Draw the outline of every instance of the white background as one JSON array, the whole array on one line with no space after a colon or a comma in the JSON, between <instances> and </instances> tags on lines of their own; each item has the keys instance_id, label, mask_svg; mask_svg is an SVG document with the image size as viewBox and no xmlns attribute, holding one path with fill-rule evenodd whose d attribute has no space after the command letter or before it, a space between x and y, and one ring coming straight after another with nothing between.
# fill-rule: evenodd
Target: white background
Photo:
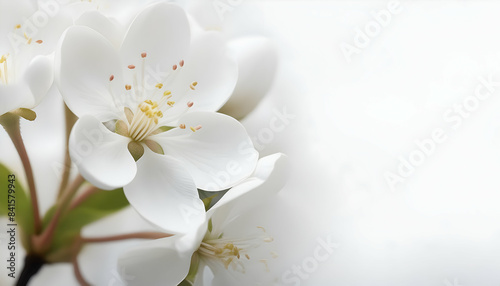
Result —
<instances>
[{"instance_id":1,"label":"white background","mask_svg":"<svg viewBox=\"0 0 500 286\"><path fill-rule=\"evenodd\" d=\"M459 124L442 118L446 112L474 96L480 77L500 80L500 32L499 3L492 1L401 1L402 12L392 15L391 22L348 62L340 47L342 43L353 45L358 29L364 30L366 25L375 20L371 13L387 9L388 1L262 1L253 3L261 9L265 23L271 27L281 48L282 70L271 95L246 122L250 132L256 134L269 123L273 108L280 110L284 107L297 116L284 133L279 133L263 153L285 150L291 157L293 168L290 181L281 194L280 208L273 209L279 217L276 228L281 228L281 235L278 239L283 245L280 265L282 273L296 265L310 264L307 279L300 279L300 285L436 285L453 286L500 285L500 175L500 87L496 87L489 99L482 100ZM435 129L442 129L446 137L413 173L391 190L383 175L388 171L396 173L402 157L407 159L418 148L415 141L430 138ZM320 239L331 235L339 245L329 259L314 266L308 257L312 257Z\"/></svg>"}]
</instances>

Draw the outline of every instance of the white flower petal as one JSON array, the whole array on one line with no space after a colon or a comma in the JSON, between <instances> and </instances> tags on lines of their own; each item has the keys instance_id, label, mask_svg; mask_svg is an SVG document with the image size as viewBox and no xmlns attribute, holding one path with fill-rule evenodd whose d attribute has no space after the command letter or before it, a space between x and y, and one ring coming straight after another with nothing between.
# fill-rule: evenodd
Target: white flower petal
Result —
<instances>
[{"instance_id":1,"label":"white flower petal","mask_svg":"<svg viewBox=\"0 0 500 286\"><path fill-rule=\"evenodd\" d=\"M133 181L128 185L124 187L125 194L133 207L146 219L162 228L170 233L186 233L199 227L205 221L205 211L203 203L199 198L197 190L193 180L183 164L171 157L154 153L145 147L145 154L137 161L138 169L137 174Z\"/></svg>"},{"instance_id":2,"label":"white flower petal","mask_svg":"<svg viewBox=\"0 0 500 286\"><path fill-rule=\"evenodd\" d=\"M116 50L119 50L122 43L124 32L119 24L118 24L111 19L105 16L98 11L89 11L82 14L75 22L76 25L80 25L89 27L103 35L107 39L109 40Z\"/></svg>"},{"instance_id":3,"label":"white flower petal","mask_svg":"<svg viewBox=\"0 0 500 286\"><path fill-rule=\"evenodd\" d=\"M0 84L0 116L8 112L21 107L29 105L33 103L33 97L29 88L26 84L18 83L6 85Z\"/></svg>"},{"instance_id":4,"label":"white flower petal","mask_svg":"<svg viewBox=\"0 0 500 286\"><path fill-rule=\"evenodd\" d=\"M136 163L128 150L128 143L130 139L109 131L99 120L91 116L84 116L77 121L71 133L69 142L71 159L77 166L83 177L97 187L102 189L109 190L121 187L131 182L135 175L137 170Z\"/></svg>"},{"instance_id":5,"label":"white flower petal","mask_svg":"<svg viewBox=\"0 0 500 286\"><path fill-rule=\"evenodd\" d=\"M170 237L146 242L128 251L118 259L118 268L126 275L121 275L128 285L147 286L161 286L159 285L173 286L177 285L187 276L189 269L192 255L197 249L199 245L192 240L190 236L174 236Z\"/></svg>"},{"instance_id":6,"label":"white flower petal","mask_svg":"<svg viewBox=\"0 0 500 286\"><path fill-rule=\"evenodd\" d=\"M246 37L232 41L228 45L231 52L237 60L239 69L238 82L231 97L227 103L221 108L220 112L227 114L238 119L242 118L252 111L258 104L263 97L267 94L273 83L278 64L278 56L275 48L270 40L264 37Z\"/></svg>"},{"instance_id":7,"label":"white flower petal","mask_svg":"<svg viewBox=\"0 0 500 286\"><path fill-rule=\"evenodd\" d=\"M255 170L251 177L229 190L207 213L207 217L211 217L217 227L221 229L240 214L253 208L266 201L280 191L286 182L287 170L287 156L281 153L277 153L260 159Z\"/></svg>"},{"instance_id":8,"label":"white flower petal","mask_svg":"<svg viewBox=\"0 0 500 286\"><path fill-rule=\"evenodd\" d=\"M28 108L32 108L39 104L48 91L52 85L53 81L53 57L43 56L38 56L33 59L28 67L24 76L26 81L30 88L33 99L29 106L22 106Z\"/></svg>"},{"instance_id":9,"label":"white flower petal","mask_svg":"<svg viewBox=\"0 0 500 286\"><path fill-rule=\"evenodd\" d=\"M108 120L115 119L116 107L112 93L118 97L124 88L120 66L120 62L116 52L108 40L107 40L99 33L87 27L81 26L75 26L68 29L65 33L56 54L56 81L68 107L79 117L88 114L96 117L103 122ZM110 82L110 75L114 75L114 80Z\"/></svg>"},{"instance_id":10,"label":"white flower petal","mask_svg":"<svg viewBox=\"0 0 500 286\"><path fill-rule=\"evenodd\" d=\"M188 56L185 60L185 65L180 72L173 85L167 88L172 90L174 96L187 93L187 96L184 97L185 101L193 101L194 105L190 111L217 111L229 98L235 87L238 76L238 68L236 63L229 55L226 48L226 43L221 33L217 32L205 32L194 38L191 45L191 49ZM177 106L170 110L167 116L176 116L176 108L183 111L185 102L177 102ZM194 91L190 90L190 84L194 82L198 83Z\"/></svg>"},{"instance_id":11,"label":"white flower petal","mask_svg":"<svg viewBox=\"0 0 500 286\"><path fill-rule=\"evenodd\" d=\"M177 5L164 2L161 2L151 5L144 9L135 19L128 30L121 48L121 54L125 68L129 65L141 66L143 60L140 54L147 52L147 57L145 60L145 70L146 82L155 85L159 82L164 80L165 74L172 72L172 66L184 58L189 49L190 33L188 21L184 10Z\"/></svg>"},{"instance_id":12,"label":"white flower petal","mask_svg":"<svg viewBox=\"0 0 500 286\"><path fill-rule=\"evenodd\" d=\"M155 140L163 147L165 154L170 155L183 162L193 177L198 188L209 191L216 191L226 189L245 179L254 171L258 158L258 153L254 148L252 143L242 124L236 120L226 115L210 112L195 112L186 114L178 121L186 125L186 129L178 128L150 137ZM194 133L189 127L203 126Z\"/></svg>"}]
</instances>

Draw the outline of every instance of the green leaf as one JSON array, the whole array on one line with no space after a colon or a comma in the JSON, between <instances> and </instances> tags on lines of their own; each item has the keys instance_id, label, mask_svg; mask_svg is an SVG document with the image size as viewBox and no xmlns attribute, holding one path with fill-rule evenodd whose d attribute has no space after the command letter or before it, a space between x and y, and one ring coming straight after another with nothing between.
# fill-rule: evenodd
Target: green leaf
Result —
<instances>
[{"instance_id":1,"label":"green leaf","mask_svg":"<svg viewBox=\"0 0 500 286\"><path fill-rule=\"evenodd\" d=\"M188 274L186 277L178 286L190 286L194 285L195 280L198 273L200 263L200 259L198 254L195 252L192 257Z\"/></svg>"},{"instance_id":2,"label":"green leaf","mask_svg":"<svg viewBox=\"0 0 500 286\"><path fill-rule=\"evenodd\" d=\"M63 215L55 232L54 239L49 252L52 253L58 252L62 249L66 248L73 243L75 239L79 236L82 228L87 225L110 215L130 205L124 194L123 189L118 189L110 191L100 191L91 195L80 205ZM55 209L53 207L45 216L43 222L44 226L48 225L54 214Z\"/></svg>"},{"instance_id":3,"label":"green leaf","mask_svg":"<svg viewBox=\"0 0 500 286\"><path fill-rule=\"evenodd\" d=\"M209 219L208 226L208 230L211 234L213 227L212 219Z\"/></svg>"},{"instance_id":4,"label":"green leaf","mask_svg":"<svg viewBox=\"0 0 500 286\"><path fill-rule=\"evenodd\" d=\"M180 286L193 286L193 283L189 282L191 281L184 280L179 284L177 285Z\"/></svg>"},{"instance_id":5,"label":"green leaf","mask_svg":"<svg viewBox=\"0 0 500 286\"><path fill-rule=\"evenodd\" d=\"M21 241L26 250L31 248L29 246L30 242L29 238L34 232L33 209L32 211L31 201L19 180L19 178L9 169L0 163L0 216L9 216L9 207L8 203L9 197L9 189L14 190L11 195L15 197L15 211L14 222L9 221L9 223L15 223L19 226ZM15 177L13 182L14 188L9 188L9 184L13 185L9 181L9 175L14 175ZM11 196L10 199L14 199Z\"/></svg>"},{"instance_id":6,"label":"green leaf","mask_svg":"<svg viewBox=\"0 0 500 286\"><path fill-rule=\"evenodd\" d=\"M206 211L208 211L214 204L218 202L229 189L216 192L207 191L200 189L198 189L199 196L200 198L203 202L205 206Z\"/></svg>"}]
</instances>

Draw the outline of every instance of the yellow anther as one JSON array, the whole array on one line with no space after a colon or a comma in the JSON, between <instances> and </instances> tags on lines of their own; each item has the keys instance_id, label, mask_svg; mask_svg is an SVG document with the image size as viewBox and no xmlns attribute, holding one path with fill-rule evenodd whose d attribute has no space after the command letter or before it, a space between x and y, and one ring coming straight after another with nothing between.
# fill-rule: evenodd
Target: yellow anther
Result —
<instances>
[{"instance_id":1,"label":"yellow anther","mask_svg":"<svg viewBox=\"0 0 500 286\"><path fill-rule=\"evenodd\" d=\"M125 85L125 89L127 90L131 90L131 85Z\"/></svg>"},{"instance_id":2,"label":"yellow anther","mask_svg":"<svg viewBox=\"0 0 500 286\"><path fill-rule=\"evenodd\" d=\"M168 91L165 91L163 95L166 96L167 96L171 95L171 91L167 90Z\"/></svg>"},{"instance_id":3,"label":"yellow anther","mask_svg":"<svg viewBox=\"0 0 500 286\"><path fill-rule=\"evenodd\" d=\"M176 101L167 101L167 104L172 107L174 106L175 102Z\"/></svg>"},{"instance_id":4,"label":"yellow anther","mask_svg":"<svg viewBox=\"0 0 500 286\"><path fill-rule=\"evenodd\" d=\"M25 31L24 36L27 41L27 44L31 44L32 38L28 37L28 35L26 33Z\"/></svg>"},{"instance_id":5,"label":"yellow anther","mask_svg":"<svg viewBox=\"0 0 500 286\"><path fill-rule=\"evenodd\" d=\"M15 27L15 29L20 29L21 28L21 24L17 24Z\"/></svg>"},{"instance_id":6,"label":"yellow anther","mask_svg":"<svg viewBox=\"0 0 500 286\"><path fill-rule=\"evenodd\" d=\"M144 102L150 105L154 105L153 104L152 100L148 99L149 100L145 100Z\"/></svg>"},{"instance_id":7,"label":"yellow anther","mask_svg":"<svg viewBox=\"0 0 500 286\"><path fill-rule=\"evenodd\" d=\"M179 128L184 129L186 128L186 125L184 124L180 124Z\"/></svg>"},{"instance_id":8,"label":"yellow anther","mask_svg":"<svg viewBox=\"0 0 500 286\"><path fill-rule=\"evenodd\" d=\"M190 129L194 132L195 132L201 129L202 127L203 126L199 125L195 127L190 127ZM233 245L234 248L234 245L232 244L226 244L225 248L226 247L227 249L228 245Z\"/></svg>"},{"instance_id":9,"label":"yellow anther","mask_svg":"<svg viewBox=\"0 0 500 286\"><path fill-rule=\"evenodd\" d=\"M160 89L164 86L163 85L162 83L158 83L158 85L157 83L155 87L159 89Z\"/></svg>"},{"instance_id":10,"label":"yellow anther","mask_svg":"<svg viewBox=\"0 0 500 286\"><path fill-rule=\"evenodd\" d=\"M6 60L7 59L5 55L2 55L0 59L0 63L4 63Z\"/></svg>"},{"instance_id":11,"label":"yellow anther","mask_svg":"<svg viewBox=\"0 0 500 286\"><path fill-rule=\"evenodd\" d=\"M194 82L190 84L190 88L191 90L195 90L196 85L197 87L198 82L194 81L196 82Z\"/></svg>"}]
</instances>

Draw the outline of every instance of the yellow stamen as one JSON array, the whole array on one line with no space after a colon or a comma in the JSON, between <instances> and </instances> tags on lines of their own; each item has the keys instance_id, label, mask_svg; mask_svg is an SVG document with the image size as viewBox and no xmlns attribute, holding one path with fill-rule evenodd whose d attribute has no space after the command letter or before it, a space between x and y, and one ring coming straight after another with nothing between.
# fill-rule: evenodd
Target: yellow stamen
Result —
<instances>
[{"instance_id":1,"label":"yellow stamen","mask_svg":"<svg viewBox=\"0 0 500 286\"><path fill-rule=\"evenodd\" d=\"M162 83L158 83L158 85L157 83L155 87L159 89L160 89L164 86L163 85Z\"/></svg>"},{"instance_id":2,"label":"yellow stamen","mask_svg":"<svg viewBox=\"0 0 500 286\"><path fill-rule=\"evenodd\" d=\"M198 82L194 81L196 82L191 83L190 88L191 90L195 90L196 85L197 87Z\"/></svg>"},{"instance_id":3,"label":"yellow stamen","mask_svg":"<svg viewBox=\"0 0 500 286\"><path fill-rule=\"evenodd\" d=\"M27 44L31 44L32 39L29 37L28 36L25 32L24 35L24 36L27 41Z\"/></svg>"}]
</instances>

